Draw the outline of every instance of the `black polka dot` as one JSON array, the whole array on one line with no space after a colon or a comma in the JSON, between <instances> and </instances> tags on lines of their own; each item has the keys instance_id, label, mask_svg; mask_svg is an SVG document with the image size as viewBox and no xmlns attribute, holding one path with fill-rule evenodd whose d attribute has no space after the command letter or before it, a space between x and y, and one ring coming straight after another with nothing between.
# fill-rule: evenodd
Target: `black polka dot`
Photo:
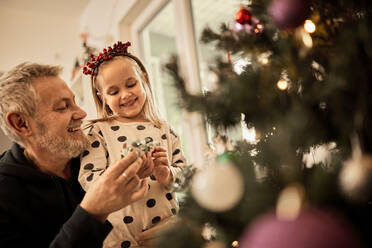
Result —
<instances>
[{"instance_id":1,"label":"black polka dot","mask_svg":"<svg viewBox=\"0 0 372 248\"><path fill-rule=\"evenodd\" d=\"M95 166L91 163L89 163L87 164L83 167L85 170L92 170L94 167Z\"/></svg>"},{"instance_id":2,"label":"black polka dot","mask_svg":"<svg viewBox=\"0 0 372 248\"><path fill-rule=\"evenodd\" d=\"M160 137L164 140L167 139L167 138L166 134L164 134Z\"/></svg>"},{"instance_id":3,"label":"black polka dot","mask_svg":"<svg viewBox=\"0 0 372 248\"><path fill-rule=\"evenodd\" d=\"M92 173L87 177L87 181L91 181L93 178L93 173Z\"/></svg>"},{"instance_id":4,"label":"black polka dot","mask_svg":"<svg viewBox=\"0 0 372 248\"><path fill-rule=\"evenodd\" d=\"M172 194L171 193L167 193L166 196L166 197L168 200L172 200L173 198Z\"/></svg>"},{"instance_id":5,"label":"black polka dot","mask_svg":"<svg viewBox=\"0 0 372 248\"><path fill-rule=\"evenodd\" d=\"M94 134L90 133L89 132L88 136L92 136Z\"/></svg>"},{"instance_id":6,"label":"black polka dot","mask_svg":"<svg viewBox=\"0 0 372 248\"><path fill-rule=\"evenodd\" d=\"M176 215L177 213L176 209L174 208L172 208L171 211L173 215Z\"/></svg>"},{"instance_id":7,"label":"black polka dot","mask_svg":"<svg viewBox=\"0 0 372 248\"><path fill-rule=\"evenodd\" d=\"M133 217L129 216L125 216L123 219L124 223L129 224L133 222Z\"/></svg>"},{"instance_id":8,"label":"black polka dot","mask_svg":"<svg viewBox=\"0 0 372 248\"><path fill-rule=\"evenodd\" d=\"M120 142L123 142L127 140L127 137L125 136L121 136L116 139Z\"/></svg>"},{"instance_id":9,"label":"black polka dot","mask_svg":"<svg viewBox=\"0 0 372 248\"><path fill-rule=\"evenodd\" d=\"M180 182L181 184L181 181L178 177L177 179L176 177L175 182L179 184Z\"/></svg>"},{"instance_id":10,"label":"black polka dot","mask_svg":"<svg viewBox=\"0 0 372 248\"><path fill-rule=\"evenodd\" d=\"M110 157L109 156L109 154L106 150L106 158Z\"/></svg>"},{"instance_id":11,"label":"black polka dot","mask_svg":"<svg viewBox=\"0 0 372 248\"><path fill-rule=\"evenodd\" d=\"M177 136L173 130L171 129L170 128L170 133L176 137L177 139Z\"/></svg>"},{"instance_id":12,"label":"black polka dot","mask_svg":"<svg viewBox=\"0 0 372 248\"><path fill-rule=\"evenodd\" d=\"M178 160L176 161L174 162L176 163L183 163L183 160Z\"/></svg>"},{"instance_id":13,"label":"black polka dot","mask_svg":"<svg viewBox=\"0 0 372 248\"><path fill-rule=\"evenodd\" d=\"M120 127L118 126L111 126L111 129L114 131L116 131L120 129Z\"/></svg>"},{"instance_id":14,"label":"black polka dot","mask_svg":"<svg viewBox=\"0 0 372 248\"><path fill-rule=\"evenodd\" d=\"M100 142L99 141L95 141L90 145L94 148L98 148L100 144Z\"/></svg>"},{"instance_id":15,"label":"black polka dot","mask_svg":"<svg viewBox=\"0 0 372 248\"><path fill-rule=\"evenodd\" d=\"M87 150L86 150L82 153L82 157L83 157L87 156L90 152Z\"/></svg>"},{"instance_id":16,"label":"black polka dot","mask_svg":"<svg viewBox=\"0 0 372 248\"><path fill-rule=\"evenodd\" d=\"M101 130L97 133L99 133L99 135L103 137L103 135L101 131Z\"/></svg>"},{"instance_id":17,"label":"black polka dot","mask_svg":"<svg viewBox=\"0 0 372 248\"><path fill-rule=\"evenodd\" d=\"M125 242L124 240L121 244L121 248L129 248L131 246L131 242L127 240Z\"/></svg>"},{"instance_id":18,"label":"black polka dot","mask_svg":"<svg viewBox=\"0 0 372 248\"><path fill-rule=\"evenodd\" d=\"M151 187L149 183L148 185L148 189L149 191Z\"/></svg>"},{"instance_id":19,"label":"black polka dot","mask_svg":"<svg viewBox=\"0 0 372 248\"><path fill-rule=\"evenodd\" d=\"M173 156L179 154L180 153L180 149L176 149L172 154Z\"/></svg>"},{"instance_id":20,"label":"black polka dot","mask_svg":"<svg viewBox=\"0 0 372 248\"><path fill-rule=\"evenodd\" d=\"M139 130L144 130L145 128L146 127L142 125L138 125L137 128Z\"/></svg>"},{"instance_id":21,"label":"black polka dot","mask_svg":"<svg viewBox=\"0 0 372 248\"><path fill-rule=\"evenodd\" d=\"M159 216L157 216L152 219L152 223L154 224L158 223L161 219L161 217Z\"/></svg>"},{"instance_id":22,"label":"black polka dot","mask_svg":"<svg viewBox=\"0 0 372 248\"><path fill-rule=\"evenodd\" d=\"M146 137L145 139L146 143L149 143L153 141L154 140L150 137Z\"/></svg>"},{"instance_id":23,"label":"black polka dot","mask_svg":"<svg viewBox=\"0 0 372 248\"><path fill-rule=\"evenodd\" d=\"M149 199L146 203L147 207L150 208L154 207L156 203L156 200L154 199Z\"/></svg>"},{"instance_id":24,"label":"black polka dot","mask_svg":"<svg viewBox=\"0 0 372 248\"><path fill-rule=\"evenodd\" d=\"M151 180L155 181L156 179L154 175L152 175L150 176Z\"/></svg>"}]
</instances>

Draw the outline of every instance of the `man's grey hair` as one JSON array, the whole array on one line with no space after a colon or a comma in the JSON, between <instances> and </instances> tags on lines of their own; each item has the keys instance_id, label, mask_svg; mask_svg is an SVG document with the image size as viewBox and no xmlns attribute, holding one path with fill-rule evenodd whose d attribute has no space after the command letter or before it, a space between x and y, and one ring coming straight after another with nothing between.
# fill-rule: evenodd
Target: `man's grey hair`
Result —
<instances>
[{"instance_id":1,"label":"man's grey hair","mask_svg":"<svg viewBox=\"0 0 372 248\"><path fill-rule=\"evenodd\" d=\"M12 140L23 146L24 145L20 137L8 124L6 120L7 113L11 111L18 111L30 117L35 117L37 95L34 88L33 83L35 79L43 77L55 77L60 75L62 68L58 66L45 65L34 63L26 62L16 66L8 72L3 74L0 79L0 126L4 133Z\"/></svg>"}]
</instances>

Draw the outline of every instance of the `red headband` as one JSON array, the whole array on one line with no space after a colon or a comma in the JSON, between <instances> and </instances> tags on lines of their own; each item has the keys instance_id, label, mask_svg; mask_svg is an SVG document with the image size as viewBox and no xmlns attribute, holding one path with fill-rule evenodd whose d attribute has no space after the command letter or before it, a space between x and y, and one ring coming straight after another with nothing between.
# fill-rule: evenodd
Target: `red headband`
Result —
<instances>
[{"instance_id":1,"label":"red headband","mask_svg":"<svg viewBox=\"0 0 372 248\"><path fill-rule=\"evenodd\" d=\"M128 54L128 47L132 45L129 41L123 44L121 41L119 41L113 45L113 48L109 46L108 49L104 48L102 52L97 56L95 56L92 54L90 54L90 61L87 62L83 68L83 73L87 75L93 75L94 70L104 61L106 61L110 60L115 56Z\"/></svg>"}]
</instances>

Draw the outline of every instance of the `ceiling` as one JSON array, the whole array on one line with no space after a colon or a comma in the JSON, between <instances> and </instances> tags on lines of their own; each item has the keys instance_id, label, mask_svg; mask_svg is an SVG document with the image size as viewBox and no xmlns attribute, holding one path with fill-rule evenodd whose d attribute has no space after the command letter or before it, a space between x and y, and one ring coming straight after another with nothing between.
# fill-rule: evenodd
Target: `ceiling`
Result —
<instances>
[{"instance_id":1,"label":"ceiling","mask_svg":"<svg viewBox=\"0 0 372 248\"><path fill-rule=\"evenodd\" d=\"M79 17L84 9L88 4L91 0L0 0L0 8L6 8L19 10L33 12L39 12L44 14L49 13L50 15L67 16L75 18Z\"/></svg>"}]
</instances>

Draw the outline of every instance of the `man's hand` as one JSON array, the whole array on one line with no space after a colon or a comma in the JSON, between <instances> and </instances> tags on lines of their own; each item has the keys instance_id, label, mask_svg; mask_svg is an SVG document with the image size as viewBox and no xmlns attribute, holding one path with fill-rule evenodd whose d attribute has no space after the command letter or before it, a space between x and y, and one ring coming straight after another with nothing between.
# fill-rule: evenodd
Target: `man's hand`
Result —
<instances>
[{"instance_id":1,"label":"man's hand","mask_svg":"<svg viewBox=\"0 0 372 248\"><path fill-rule=\"evenodd\" d=\"M89 189L86 193L80 205L84 209L98 220L104 222L109 214L122 208L142 198L145 194L148 187L144 182L141 182L141 186L137 191L136 189L140 182L141 181L137 174L138 171L141 167L143 162L141 158L138 158L136 153L134 150L124 158L109 166L109 167L97 180Z\"/></svg>"},{"instance_id":2,"label":"man's hand","mask_svg":"<svg viewBox=\"0 0 372 248\"><path fill-rule=\"evenodd\" d=\"M148 177L153 173L154 165L154 164L153 160L151 156L152 152L147 152L147 153L142 155L141 157L143 161L143 165L142 166L139 170L137 174L141 179Z\"/></svg>"},{"instance_id":3,"label":"man's hand","mask_svg":"<svg viewBox=\"0 0 372 248\"><path fill-rule=\"evenodd\" d=\"M155 147L153 152L152 154L154 165L154 171L153 173L155 177L162 185L167 186L169 185L172 179L168 161L167 152L163 147L158 146L156 147Z\"/></svg>"}]
</instances>

